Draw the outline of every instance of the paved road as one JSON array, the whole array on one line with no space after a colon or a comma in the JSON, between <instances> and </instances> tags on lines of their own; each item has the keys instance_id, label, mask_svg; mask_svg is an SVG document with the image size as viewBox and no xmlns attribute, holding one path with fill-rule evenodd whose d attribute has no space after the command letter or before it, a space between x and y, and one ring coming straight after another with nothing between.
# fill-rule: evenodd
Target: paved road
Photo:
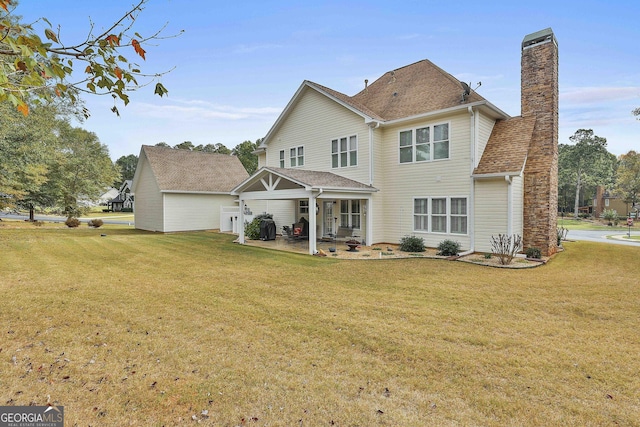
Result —
<instances>
[{"instance_id":1,"label":"paved road","mask_svg":"<svg viewBox=\"0 0 640 427\"><path fill-rule=\"evenodd\" d=\"M569 230L567 237L568 240L578 240L598 242L636 246L640 246L640 241L624 240L621 237L628 235L619 230L610 230L612 231L604 230L597 231L589 230ZM631 236L640 236L640 231L635 231L631 230ZM613 236L618 238L609 238Z\"/></svg>"},{"instance_id":2,"label":"paved road","mask_svg":"<svg viewBox=\"0 0 640 427\"><path fill-rule=\"evenodd\" d=\"M120 219L116 216L107 217L101 218L105 224L131 225L132 227L134 224L133 220L128 214L124 219ZM34 219L39 221L54 222L65 222L67 218L66 217L43 215L35 215ZM0 219L4 218L18 220L27 220L29 215L19 214L14 214L0 213ZM80 218L80 221L86 223L93 218Z\"/></svg>"}]
</instances>

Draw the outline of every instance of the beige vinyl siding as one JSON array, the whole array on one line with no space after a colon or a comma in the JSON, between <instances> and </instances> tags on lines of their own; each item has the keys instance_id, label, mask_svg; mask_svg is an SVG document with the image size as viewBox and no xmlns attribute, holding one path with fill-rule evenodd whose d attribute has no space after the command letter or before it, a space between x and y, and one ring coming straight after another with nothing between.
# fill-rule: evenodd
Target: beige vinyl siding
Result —
<instances>
[{"instance_id":1,"label":"beige vinyl siding","mask_svg":"<svg viewBox=\"0 0 640 427\"><path fill-rule=\"evenodd\" d=\"M169 232L199 230L219 229L220 225L220 206L232 206L237 197L226 195L196 194L168 193L163 193L164 213L164 231Z\"/></svg>"},{"instance_id":2,"label":"beige vinyl siding","mask_svg":"<svg viewBox=\"0 0 640 427\"><path fill-rule=\"evenodd\" d=\"M260 169L262 167L266 166L266 156L267 156L265 152L261 152L263 153L258 154L258 169ZM276 155L278 155L277 152Z\"/></svg>"},{"instance_id":3,"label":"beige vinyl siding","mask_svg":"<svg viewBox=\"0 0 640 427\"><path fill-rule=\"evenodd\" d=\"M491 252L491 237L507 233L507 220L508 222L507 209L508 198L507 189L507 183L503 177L495 179L487 180L478 180L475 185L476 189L475 199L476 203L475 210L475 250L479 252Z\"/></svg>"},{"instance_id":4,"label":"beige vinyl siding","mask_svg":"<svg viewBox=\"0 0 640 427\"><path fill-rule=\"evenodd\" d=\"M143 153L139 167L140 169L135 189L135 205L134 214L135 228L144 230L155 231L163 231L163 219L162 196L150 166L146 158Z\"/></svg>"},{"instance_id":5,"label":"beige vinyl siding","mask_svg":"<svg viewBox=\"0 0 640 427\"><path fill-rule=\"evenodd\" d=\"M270 138L268 147L267 166L279 167L279 150L285 150L285 167L290 168L290 162L289 149L300 146L304 147L304 165L302 169L321 171L327 171L368 184L369 135L368 128L363 118L332 100L312 89L306 88L304 92L279 128ZM331 163L331 139L346 137L356 134L358 142L358 166L333 169Z\"/></svg>"},{"instance_id":6,"label":"beige vinyl siding","mask_svg":"<svg viewBox=\"0 0 640 427\"><path fill-rule=\"evenodd\" d=\"M413 201L415 197L463 197L470 198L470 121L467 111L457 115L385 127L376 131L376 148L381 159L380 163L376 163L375 186L380 189L380 193L374 196L374 242L398 242L405 235L420 235L429 247L436 247L442 240L449 239L459 241L464 249L470 247L470 238L466 235L427 233L415 233L413 229ZM449 159L416 163L399 164L399 131L449 122Z\"/></svg>"},{"instance_id":7,"label":"beige vinyl siding","mask_svg":"<svg viewBox=\"0 0 640 427\"><path fill-rule=\"evenodd\" d=\"M282 233L282 226L294 224L297 213L297 207L295 201L289 200L252 200L247 202L252 208L254 214L265 212L273 215L273 219L276 225L276 233ZM260 210L255 210L253 206L261 206Z\"/></svg>"},{"instance_id":8,"label":"beige vinyl siding","mask_svg":"<svg viewBox=\"0 0 640 427\"><path fill-rule=\"evenodd\" d=\"M475 161L477 163L473 166L476 168L481 158L495 124L495 120L479 112L476 113L478 124L478 128L477 143Z\"/></svg>"}]
</instances>

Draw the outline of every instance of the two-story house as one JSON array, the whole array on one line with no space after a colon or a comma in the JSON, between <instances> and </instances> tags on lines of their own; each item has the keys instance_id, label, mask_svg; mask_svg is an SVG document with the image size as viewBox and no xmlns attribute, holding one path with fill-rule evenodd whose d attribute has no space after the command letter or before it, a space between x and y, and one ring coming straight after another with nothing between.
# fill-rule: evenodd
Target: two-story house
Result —
<instances>
[{"instance_id":1,"label":"two-story house","mask_svg":"<svg viewBox=\"0 0 640 427\"><path fill-rule=\"evenodd\" d=\"M309 253L314 254L316 238L334 235L339 227L350 227L366 244L397 243L403 236L412 235L423 237L427 246L435 247L445 239L459 241L465 251L491 251L491 236L521 234L526 248L537 247L546 255L556 252L558 105L558 59L557 42L550 28L524 37L521 47L521 116L511 117L432 62L425 60L388 72L353 96L349 96L311 81L303 82L259 146L259 170L231 191L239 197L240 207L257 205L273 215L277 225L291 224L303 217L309 222ZM244 243L244 230L239 230L239 242Z\"/></svg>"}]
</instances>

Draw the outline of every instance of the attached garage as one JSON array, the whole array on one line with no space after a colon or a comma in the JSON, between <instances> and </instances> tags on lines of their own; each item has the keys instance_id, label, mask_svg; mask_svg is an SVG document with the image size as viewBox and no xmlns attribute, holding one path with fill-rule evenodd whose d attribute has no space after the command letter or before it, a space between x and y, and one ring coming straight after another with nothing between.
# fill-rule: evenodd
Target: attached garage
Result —
<instances>
[{"instance_id":1,"label":"attached garage","mask_svg":"<svg viewBox=\"0 0 640 427\"><path fill-rule=\"evenodd\" d=\"M221 219L221 212L232 212L238 209L237 196L232 196L231 191L249 176L237 157L223 154L192 151L153 146L142 146L132 186L136 198L135 225L138 229L161 232L171 232L213 229L220 229Z\"/></svg>"}]
</instances>

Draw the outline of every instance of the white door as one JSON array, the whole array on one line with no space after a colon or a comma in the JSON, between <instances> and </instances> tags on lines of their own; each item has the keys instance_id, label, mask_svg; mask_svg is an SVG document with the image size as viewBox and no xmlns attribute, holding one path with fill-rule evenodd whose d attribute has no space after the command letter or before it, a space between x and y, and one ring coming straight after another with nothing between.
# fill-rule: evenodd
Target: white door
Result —
<instances>
[{"instance_id":1,"label":"white door","mask_svg":"<svg viewBox=\"0 0 640 427\"><path fill-rule=\"evenodd\" d=\"M333 213L334 207L334 201L323 201L323 236L331 236L334 234L335 222L334 211Z\"/></svg>"}]
</instances>

